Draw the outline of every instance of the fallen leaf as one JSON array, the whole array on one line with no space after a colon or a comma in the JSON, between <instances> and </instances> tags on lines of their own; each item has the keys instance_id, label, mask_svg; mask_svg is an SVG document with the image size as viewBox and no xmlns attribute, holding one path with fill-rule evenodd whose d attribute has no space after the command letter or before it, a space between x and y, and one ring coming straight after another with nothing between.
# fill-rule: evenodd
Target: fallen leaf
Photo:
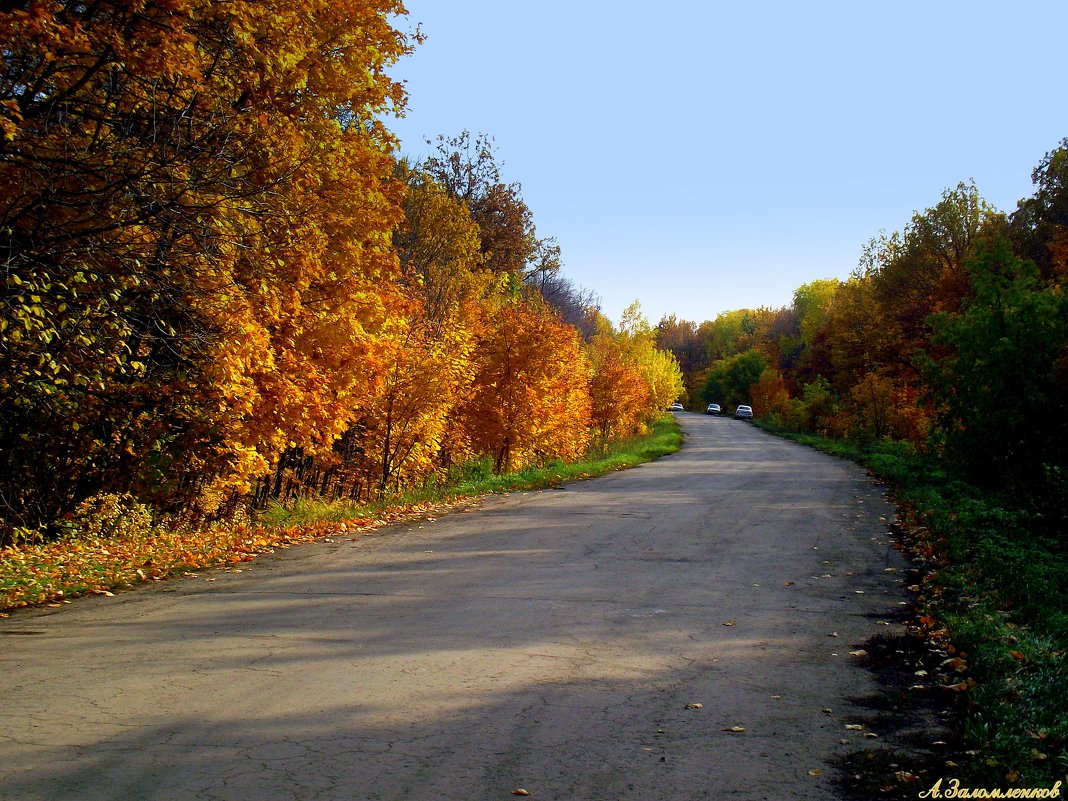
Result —
<instances>
[{"instance_id":1,"label":"fallen leaf","mask_svg":"<svg viewBox=\"0 0 1068 801\"><path fill-rule=\"evenodd\" d=\"M869 738L878 738L879 735L873 732L865 732L864 737Z\"/></svg>"},{"instance_id":2,"label":"fallen leaf","mask_svg":"<svg viewBox=\"0 0 1068 801\"><path fill-rule=\"evenodd\" d=\"M942 689L950 690L956 692L966 692L975 684L970 680L966 680L956 684L950 685L944 685Z\"/></svg>"},{"instance_id":3,"label":"fallen leaf","mask_svg":"<svg viewBox=\"0 0 1068 801\"><path fill-rule=\"evenodd\" d=\"M723 732L738 733L744 732L747 730L743 727L739 726L733 726L731 727L727 727L722 729Z\"/></svg>"},{"instance_id":4,"label":"fallen leaf","mask_svg":"<svg viewBox=\"0 0 1068 801\"><path fill-rule=\"evenodd\" d=\"M848 653L852 656L863 657L868 655L867 651L863 649L857 649Z\"/></svg>"},{"instance_id":5,"label":"fallen leaf","mask_svg":"<svg viewBox=\"0 0 1068 801\"><path fill-rule=\"evenodd\" d=\"M730 620L723 622L722 625L728 627L732 627L736 625L736 621L734 620Z\"/></svg>"},{"instance_id":6,"label":"fallen leaf","mask_svg":"<svg viewBox=\"0 0 1068 801\"><path fill-rule=\"evenodd\" d=\"M522 788L517 788L511 792L512 795L517 796L530 796L531 794L530 792Z\"/></svg>"},{"instance_id":7,"label":"fallen leaf","mask_svg":"<svg viewBox=\"0 0 1068 801\"><path fill-rule=\"evenodd\" d=\"M863 730L863 725L859 724L846 724L845 727L848 730L858 731Z\"/></svg>"},{"instance_id":8,"label":"fallen leaf","mask_svg":"<svg viewBox=\"0 0 1068 801\"><path fill-rule=\"evenodd\" d=\"M784 586L791 586L795 585L795 582L793 581L786 581L785 583L784 581Z\"/></svg>"},{"instance_id":9,"label":"fallen leaf","mask_svg":"<svg viewBox=\"0 0 1068 801\"><path fill-rule=\"evenodd\" d=\"M704 704L700 703L690 703L685 705L685 709L702 709Z\"/></svg>"},{"instance_id":10,"label":"fallen leaf","mask_svg":"<svg viewBox=\"0 0 1068 801\"><path fill-rule=\"evenodd\" d=\"M808 775L814 777L818 777L823 775L823 771L820 769L813 769L808 771Z\"/></svg>"}]
</instances>

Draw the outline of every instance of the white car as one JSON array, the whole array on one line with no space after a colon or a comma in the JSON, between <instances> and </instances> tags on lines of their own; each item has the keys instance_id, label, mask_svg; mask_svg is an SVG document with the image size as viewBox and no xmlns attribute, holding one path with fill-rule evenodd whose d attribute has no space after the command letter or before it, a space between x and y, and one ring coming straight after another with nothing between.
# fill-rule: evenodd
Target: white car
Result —
<instances>
[{"instance_id":1,"label":"white car","mask_svg":"<svg viewBox=\"0 0 1068 801\"><path fill-rule=\"evenodd\" d=\"M722 413L721 405L714 403L710 403L706 409L706 414L713 415L718 415Z\"/></svg>"},{"instance_id":2,"label":"white car","mask_svg":"<svg viewBox=\"0 0 1068 801\"><path fill-rule=\"evenodd\" d=\"M670 411L684 411L684 406L679 402L674 402L669 408Z\"/></svg>"},{"instance_id":3,"label":"white car","mask_svg":"<svg viewBox=\"0 0 1068 801\"><path fill-rule=\"evenodd\" d=\"M751 406L747 405L740 405L736 407L734 415L735 419L753 419L753 411Z\"/></svg>"}]
</instances>

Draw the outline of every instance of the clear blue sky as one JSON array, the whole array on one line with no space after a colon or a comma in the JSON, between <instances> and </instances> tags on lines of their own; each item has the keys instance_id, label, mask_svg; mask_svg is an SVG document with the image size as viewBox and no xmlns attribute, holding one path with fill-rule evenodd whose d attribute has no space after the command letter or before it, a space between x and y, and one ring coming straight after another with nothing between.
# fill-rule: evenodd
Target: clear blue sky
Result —
<instances>
[{"instance_id":1,"label":"clear blue sky","mask_svg":"<svg viewBox=\"0 0 1068 801\"><path fill-rule=\"evenodd\" d=\"M649 2L560 0L516 4L499 0L405 0L410 15L397 24L406 31L420 23L428 40L391 72L408 83L409 109L404 119L388 121L409 157L426 156L425 138L468 130L493 136L506 181L519 181L540 236L555 236L562 247L566 276L601 295L604 313L613 320L636 298L653 324L668 313L699 322L736 308L788 305L797 286L814 279L849 276L866 241L880 232L903 229L914 212L935 205L944 189L973 178L987 201L1007 212L1032 191L1030 172L1068 133L1064 48L1068 3L1063 0L876 2Z\"/></svg>"}]
</instances>

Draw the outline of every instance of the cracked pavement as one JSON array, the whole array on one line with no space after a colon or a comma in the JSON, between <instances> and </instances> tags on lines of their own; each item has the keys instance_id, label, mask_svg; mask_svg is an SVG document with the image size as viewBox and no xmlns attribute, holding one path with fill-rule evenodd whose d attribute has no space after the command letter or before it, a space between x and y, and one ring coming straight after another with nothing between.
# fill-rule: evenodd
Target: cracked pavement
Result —
<instances>
[{"instance_id":1,"label":"cracked pavement","mask_svg":"<svg viewBox=\"0 0 1068 801\"><path fill-rule=\"evenodd\" d=\"M521 787L536 799L686 801L701 799L835 799L833 758L879 732L844 729L863 712L859 700L875 692L875 681L849 653L873 635L899 632L904 562L892 547L886 524L893 516L882 489L855 466L772 437L744 422L683 413L684 450L638 468L549 490L488 498L466 511L279 551L233 572L221 570L53 609L23 610L0 626L0 799L7 801L307 801L504 800Z\"/></svg>"}]
</instances>

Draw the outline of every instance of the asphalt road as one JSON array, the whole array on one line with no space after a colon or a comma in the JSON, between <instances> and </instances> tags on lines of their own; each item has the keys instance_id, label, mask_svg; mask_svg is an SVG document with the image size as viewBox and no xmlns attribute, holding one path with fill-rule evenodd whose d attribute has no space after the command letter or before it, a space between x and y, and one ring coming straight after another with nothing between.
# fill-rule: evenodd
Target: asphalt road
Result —
<instances>
[{"instance_id":1,"label":"asphalt road","mask_svg":"<svg viewBox=\"0 0 1068 801\"><path fill-rule=\"evenodd\" d=\"M492 800L524 788L533 799L685 801L696 799L832 799L835 755L865 745L865 731L846 730L875 684L850 651L887 628L904 599L900 558L890 545L885 522L892 514L880 488L850 464L768 436L747 423L686 413L678 415L688 438L682 452L629 471L552 490L490 498L471 510L296 548L257 560L240 573L217 571L107 598L87 598L62 608L25 611L0 622L0 799L7 801L277 801Z\"/></svg>"}]
</instances>

